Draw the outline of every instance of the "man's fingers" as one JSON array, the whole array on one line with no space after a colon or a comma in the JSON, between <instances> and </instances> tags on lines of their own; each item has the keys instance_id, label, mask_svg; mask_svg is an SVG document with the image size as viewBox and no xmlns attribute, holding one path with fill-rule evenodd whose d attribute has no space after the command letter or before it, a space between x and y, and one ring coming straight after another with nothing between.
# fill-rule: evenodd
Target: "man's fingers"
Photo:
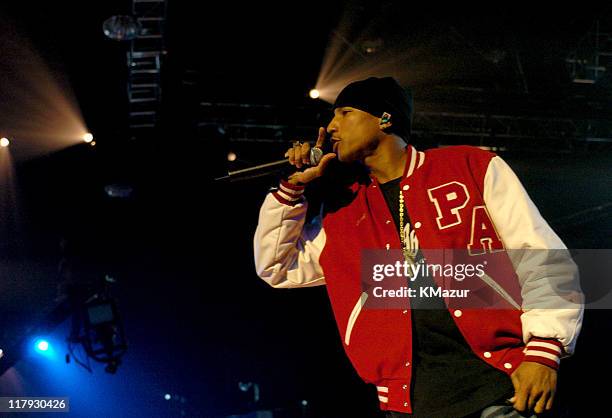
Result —
<instances>
[{"instance_id":1,"label":"man's fingers","mask_svg":"<svg viewBox=\"0 0 612 418\"><path fill-rule=\"evenodd\" d=\"M518 393L520 388L520 384L518 378L519 377L516 377L514 373L509 377L511 377L511 381L513 385L515 393Z\"/></svg>"},{"instance_id":2,"label":"man's fingers","mask_svg":"<svg viewBox=\"0 0 612 418\"><path fill-rule=\"evenodd\" d=\"M302 162L305 166L310 164L310 144L308 143L304 143L301 148L300 153L301 151L301 156Z\"/></svg>"},{"instance_id":3,"label":"man's fingers","mask_svg":"<svg viewBox=\"0 0 612 418\"><path fill-rule=\"evenodd\" d=\"M525 407L525 403L524 394L520 390L520 385L518 377L517 378L514 372L511 376L511 381L513 385L515 393L511 400L513 406L516 410L523 411Z\"/></svg>"},{"instance_id":4,"label":"man's fingers","mask_svg":"<svg viewBox=\"0 0 612 418\"><path fill-rule=\"evenodd\" d=\"M291 164L299 169L310 164L310 159L311 147L309 143L302 143L298 141L294 141L292 147L285 154ZM311 167L302 172L295 173L289 178L304 184L322 175L329 162L337 156L333 153L328 154L323 156L317 166ZM324 127L320 127L316 145L317 147L321 147L325 140L326 131Z\"/></svg>"},{"instance_id":5,"label":"man's fingers","mask_svg":"<svg viewBox=\"0 0 612 418\"><path fill-rule=\"evenodd\" d=\"M545 394L539 391L534 390L532 389L529 394L528 397L528 401L527 406L530 411L534 409L536 405L541 399L541 398L545 396Z\"/></svg>"},{"instance_id":6,"label":"man's fingers","mask_svg":"<svg viewBox=\"0 0 612 418\"><path fill-rule=\"evenodd\" d=\"M517 391L515 395L514 408L519 411L521 411L521 412L526 410L528 398L528 394L524 391Z\"/></svg>"},{"instance_id":7,"label":"man's fingers","mask_svg":"<svg viewBox=\"0 0 612 418\"><path fill-rule=\"evenodd\" d=\"M294 164L297 168L301 168L303 164L302 165L301 153L301 149L302 145L299 141L295 141L293 144Z\"/></svg>"},{"instance_id":8,"label":"man's fingers","mask_svg":"<svg viewBox=\"0 0 612 418\"><path fill-rule=\"evenodd\" d=\"M318 132L318 136L315 147L317 147L322 148L325 140L326 131L324 127L320 127Z\"/></svg>"},{"instance_id":9,"label":"man's fingers","mask_svg":"<svg viewBox=\"0 0 612 418\"><path fill-rule=\"evenodd\" d=\"M543 393L539 398L539 399L535 405L535 408L533 409L536 414L540 414L544 412L545 411L548 404L549 398L548 394L547 393Z\"/></svg>"},{"instance_id":10,"label":"man's fingers","mask_svg":"<svg viewBox=\"0 0 612 418\"><path fill-rule=\"evenodd\" d=\"M295 165L294 154L294 150L295 149L291 148L286 152L285 156L288 157L288 160L290 164Z\"/></svg>"},{"instance_id":11,"label":"man's fingers","mask_svg":"<svg viewBox=\"0 0 612 418\"><path fill-rule=\"evenodd\" d=\"M551 410L553 406L554 396L556 394L552 393L548 398L548 400L545 407L547 411Z\"/></svg>"},{"instance_id":12,"label":"man's fingers","mask_svg":"<svg viewBox=\"0 0 612 418\"><path fill-rule=\"evenodd\" d=\"M525 362L510 376L515 390L515 400L513 405L516 410L522 412L535 410L536 414L552 408L552 402L551 398L554 396L556 384L556 371L546 366L531 362Z\"/></svg>"}]
</instances>

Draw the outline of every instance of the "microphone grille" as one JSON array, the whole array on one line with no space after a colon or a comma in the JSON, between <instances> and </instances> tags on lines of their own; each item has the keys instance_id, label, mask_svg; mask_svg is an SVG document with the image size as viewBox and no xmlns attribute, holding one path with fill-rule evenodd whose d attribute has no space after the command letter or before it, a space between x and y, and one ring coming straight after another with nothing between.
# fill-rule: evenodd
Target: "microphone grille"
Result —
<instances>
[{"instance_id":1,"label":"microphone grille","mask_svg":"<svg viewBox=\"0 0 612 418\"><path fill-rule=\"evenodd\" d=\"M321 159L323 155L323 151L322 149L317 147L314 147L310 149L310 165L315 166L317 166L321 160Z\"/></svg>"}]
</instances>

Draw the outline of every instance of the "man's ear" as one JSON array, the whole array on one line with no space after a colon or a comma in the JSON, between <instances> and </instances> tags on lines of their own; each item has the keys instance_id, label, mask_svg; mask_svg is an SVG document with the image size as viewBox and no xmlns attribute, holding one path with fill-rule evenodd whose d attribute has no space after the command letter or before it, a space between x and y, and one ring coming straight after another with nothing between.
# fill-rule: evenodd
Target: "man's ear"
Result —
<instances>
[{"instance_id":1,"label":"man's ear","mask_svg":"<svg viewBox=\"0 0 612 418\"><path fill-rule=\"evenodd\" d=\"M386 112L384 112L381 117L380 119L379 126L381 130L387 129L388 128L392 126L392 115Z\"/></svg>"}]
</instances>

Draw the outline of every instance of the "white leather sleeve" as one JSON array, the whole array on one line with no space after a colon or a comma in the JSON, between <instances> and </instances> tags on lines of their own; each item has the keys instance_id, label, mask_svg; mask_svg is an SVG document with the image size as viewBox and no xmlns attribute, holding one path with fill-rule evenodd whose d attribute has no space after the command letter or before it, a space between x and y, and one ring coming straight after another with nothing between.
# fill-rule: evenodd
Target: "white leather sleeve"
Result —
<instances>
[{"instance_id":1,"label":"white leather sleeve","mask_svg":"<svg viewBox=\"0 0 612 418\"><path fill-rule=\"evenodd\" d=\"M558 339L562 344L567 355L574 351L576 340L581 328L584 308L584 297L579 284L578 269L565 245L543 218L511 168L498 156L494 156L488 165L484 185L484 198L487 209L495 227L512 261L518 276L523 300L521 317L523 330L523 338L526 344L533 337Z\"/></svg>"},{"instance_id":2,"label":"white leather sleeve","mask_svg":"<svg viewBox=\"0 0 612 418\"><path fill-rule=\"evenodd\" d=\"M292 206L280 202L269 192L260 210L258 225L254 237L254 250L256 270L258 275L271 286L277 288L292 288L324 285L325 281L322 269L319 263L319 257L325 244L325 233L321 224L321 216L315 217L312 221L305 225L307 202L303 201Z\"/></svg>"}]
</instances>

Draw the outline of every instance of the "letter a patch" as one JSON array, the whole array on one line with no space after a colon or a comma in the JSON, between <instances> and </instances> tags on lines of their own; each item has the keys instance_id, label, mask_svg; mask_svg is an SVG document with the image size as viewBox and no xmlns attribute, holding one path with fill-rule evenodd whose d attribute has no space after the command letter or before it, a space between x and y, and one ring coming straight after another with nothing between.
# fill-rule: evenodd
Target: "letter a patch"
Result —
<instances>
[{"instance_id":1,"label":"letter a patch","mask_svg":"<svg viewBox=\"0 0 612 418\"><path fill-rule=\"evenodd\" d=\"M502 251L504 248L503 244L497 233L493 224L489 216L485 206L474 206L472 213L471 237L468 249L470 255L481 255L490 252Z\"/></svg>"}]
</instances>

